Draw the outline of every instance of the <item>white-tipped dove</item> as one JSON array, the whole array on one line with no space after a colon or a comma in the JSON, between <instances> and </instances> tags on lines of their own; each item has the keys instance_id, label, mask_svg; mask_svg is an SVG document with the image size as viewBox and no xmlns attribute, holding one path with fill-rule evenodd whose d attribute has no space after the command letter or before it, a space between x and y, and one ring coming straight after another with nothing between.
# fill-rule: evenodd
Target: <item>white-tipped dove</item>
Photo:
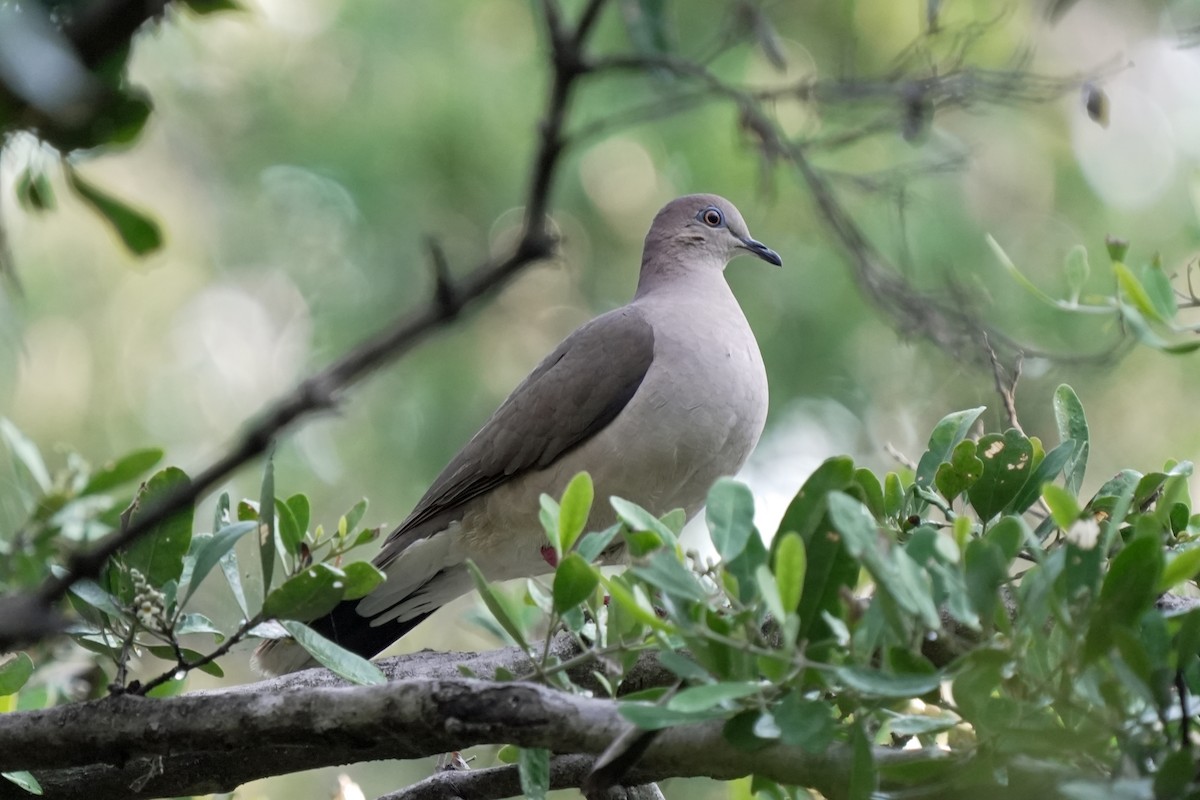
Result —
<instances>
[{"instance_id":1,"label":"white-tipped dove","mask_svg":"<svg viewBox=\"0 0 1200 800\"><path fill-rule=\"evenodd\" d=\"M547 572L546 540L538 518L540 494L559 496L575 473L590 472L598 499L589 522L592 530L608 526L616 519L606 499L619 495L658 515L682 507L689 519L700 510L715 479L738 472L760 437L767 411L768 386L757 342L722 273L728 262L743 251L780 266L779 255L751 237L739 211L722 197L700 193L675 199L658 212L646 237L637 289L631 303L599 316L571 334L530 373L444 469L407 518L393 532L374 561L388 579L365 598L341 603L329 616L308 624L322 635L367 658L377 654L446 603L473 588L465 561L471 558L491 581ZM288 640L266 642L255 654L256 667L270 675L315 665L306 651Z\"/></svg>"}]
</instances>

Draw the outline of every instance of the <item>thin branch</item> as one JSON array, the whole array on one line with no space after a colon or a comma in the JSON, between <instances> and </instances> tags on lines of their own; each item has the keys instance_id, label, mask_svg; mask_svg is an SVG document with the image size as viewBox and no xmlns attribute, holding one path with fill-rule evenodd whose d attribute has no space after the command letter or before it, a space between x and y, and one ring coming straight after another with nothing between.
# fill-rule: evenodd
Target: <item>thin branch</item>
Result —
<instances>
[{"instance_id":1,"label":"thin branch","mask_svg":"<svg viewBox=\"0 0 1200 800\"><path fill-rule=\"evenodd\" d=\"M178 645L177 637L172 632L171 641L176 651L177 665L143 684L127 687L130 692L144 696L157 687L175 678L181 671L185 673L208 665L227 654L234 646L244 640L249 631L264 621L261 613L244 621L236 631L210 652L192 661L186 659ZM122 678L116 685L124 683Z\"/></svg>"},{"instance_id":2,"label":"thin branch","mask_svg":"<svg viewBox=\"0 0 1200 800\"><path fill-rule=\"evenodd\" d=\"M1013 372L1010 379L985 334L983 343L987 353L992 370L996 389L1006 413L1009 426L1024 433L1018 417L1015 402L1015 390L1021 374L1023 359L1019 350L1014 357Z\"/></svg>"},{"instance_id":3,"label":"thin branch","mask_svg":"<svg viewBox=\"0 0 1200 800\"><path fill-rule=\"evenodd\" d=\"M383 795L377 800L444 800L451 797L463 800L497 800L523 794L515 764L476 770L451 770L438 772L423 780L400 790ZM550 764L550 789L581 788L596 762L591 755L567 755L552 758ZM653 787L648 776L636 770L629 774L630 780L642 782L629 787L614 787L602 796L616 800L632 800L639 797L651 800L654 796L648 787Z\"/></svg>"},{"instance_id":4,"label":"thin branch","mask_svg":"<svg viewBox=\"0 0 1200 800\"><path fill-rule=\"evenodd\" d=\"M584 74L582 48L603 2L591 2L575 32L566 36L557 29L557 5L547 0L548 25L551 29L552 86L540 130L540 145L531 163L531 177L525 201L526 216L521 237L505 258L483 262L456 285L438 285L435 297L423 307L404 314L383 331L364 342L269 406L245 431L229 451L193 476L191 480L148 508L129 526L111 534L91 549L72 555L63 574L48 579L34 595L39 606L50 609L78 579L96 576L108 559L182 508L191 505L241 467L263 454L278 435L309 415L334 407L345 390L410 350L430 334L456 319L463 308L497 290L521 269L552 254L556 243L546 223L555 178L566 143L564 131L570 100L580 77ZM0 652L47 636L46 614L34 617L16 612L28 603L20 597L0 597Z\"/></svg>"}]
</instances>

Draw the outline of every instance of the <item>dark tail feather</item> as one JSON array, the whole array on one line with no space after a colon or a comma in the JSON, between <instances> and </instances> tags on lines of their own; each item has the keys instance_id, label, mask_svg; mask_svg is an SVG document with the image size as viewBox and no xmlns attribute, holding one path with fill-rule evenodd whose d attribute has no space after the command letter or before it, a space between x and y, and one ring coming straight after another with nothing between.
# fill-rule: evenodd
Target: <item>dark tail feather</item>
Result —
<instances>
[{"instance_id":1,"label":"dark tail feather","mask_svg":"<svg viewBox=\"0 0 1200 800\"><path fill-rule=\"evenodd\" d=\"M425 620L433 611L427 612L403 621L395 620L372 628L369 619L358 614L355 610L360 600L341 601L326 617L306 623L311 628L340 646L365 658L372 658Z\"/></svg>"},{"instance_id":2,"label":"dark tail feather","mask_svg":"<svg viewBox=\"0 0 1200 800\"><path fill-rule=\"evenodd\" d=\"M408 620L390 622L373 628L368 618L359 615L355 610L359 599L340 602L330 614L306 624L321 635L342 647L365 658L373 657L414 628L431 614L432 610ZM280 675L318 665L295 641L286 638L263 642L256 650L250 662L256 670L267 675Z\"/></svg>"}]
</instances>

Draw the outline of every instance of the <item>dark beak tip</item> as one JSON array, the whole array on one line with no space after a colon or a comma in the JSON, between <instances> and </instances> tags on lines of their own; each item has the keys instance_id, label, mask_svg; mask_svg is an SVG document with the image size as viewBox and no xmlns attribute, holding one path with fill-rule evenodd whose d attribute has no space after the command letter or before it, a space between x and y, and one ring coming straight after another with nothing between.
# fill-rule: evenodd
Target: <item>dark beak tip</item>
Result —
<instances>
[{"instance_id":1,"label":"dark beak tip","mask_svg":"<svg viewBox=\"0 0 1200 800\"><path fill-rule=\"evenodd\" d=\"M779 254L762 243L752 239L748 239L744 241L743 247L761 259L778 267L782 267L782 260Z\"/></svg>"}]
</instances>

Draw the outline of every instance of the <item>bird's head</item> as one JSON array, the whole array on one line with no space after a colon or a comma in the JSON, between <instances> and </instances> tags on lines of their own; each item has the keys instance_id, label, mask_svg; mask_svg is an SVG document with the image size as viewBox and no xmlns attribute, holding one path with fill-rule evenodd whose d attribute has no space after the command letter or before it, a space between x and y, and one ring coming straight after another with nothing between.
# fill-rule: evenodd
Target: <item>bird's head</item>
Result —
<instances>
[{"instance_id":1,"label":"bird's head","mask_svg":"<svg viewBox=\"0 0 1200 800\"><path fill-rule=\"evenodd\" d=\"M656 215L646 239L642 268L647 267L647 260L652 258L693 264L708 263L721 270L735 256L747 252L777 266L782 264L780 256L774 251L751 237L743 217L734 205L720 196L709 194L697 194L680 197L670 202Z\"/></svg>"}]
</instances>

